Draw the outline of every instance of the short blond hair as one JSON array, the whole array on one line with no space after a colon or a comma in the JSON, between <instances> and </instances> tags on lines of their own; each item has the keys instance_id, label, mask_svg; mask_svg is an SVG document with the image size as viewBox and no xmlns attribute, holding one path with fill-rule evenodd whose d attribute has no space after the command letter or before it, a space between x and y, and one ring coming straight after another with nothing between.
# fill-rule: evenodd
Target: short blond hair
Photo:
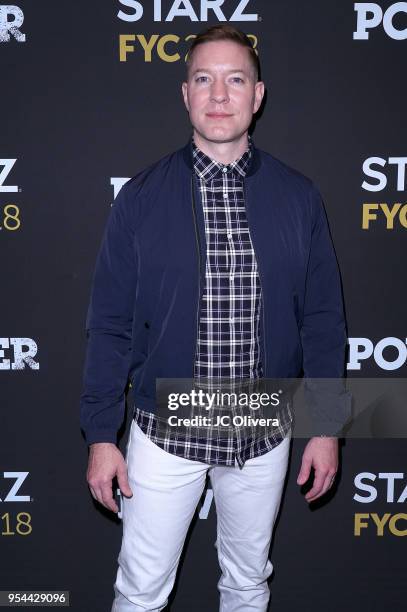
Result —
<instances>
[{"instance_id":1,"label":"short blond hair","mask_svg":"<svg viewBox=\"0 0 407 612\"><path fill-rule=\"evenodd\" d=\"M215 25L199 32L192 42L189 49L186 61L187 76L188 76L193 57L194 51L199 45L209 42L227 40L234 42L248 49L249 55L255 74L255 81L259 80L260 72L260 64L257 52L254 49L250 39L244 32L228 24L218 24L220 25Z\"/></svg>"}]
</instances>

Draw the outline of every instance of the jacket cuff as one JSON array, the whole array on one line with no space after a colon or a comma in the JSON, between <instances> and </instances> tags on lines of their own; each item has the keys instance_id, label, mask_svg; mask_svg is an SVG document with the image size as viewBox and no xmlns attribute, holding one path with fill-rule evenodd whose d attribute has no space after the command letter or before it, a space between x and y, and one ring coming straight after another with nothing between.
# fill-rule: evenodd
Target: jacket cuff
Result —
<instances>
[{"instance_id":1,"label":"jacket cuff","mask_svg":"<svg viewBox=\"0 0 407 612\"><path fill-rule=\"evenodd\" d=\"M314 422L312 426L312 437L343 437L342 431L344 427L344 423L341 422L325 421L323 422Z\"/></svg>"},{"instance_id":2,"label":"jacket cuff","mask_svg":"<svg viewBox=\"0 0 407 612\"><path fill-rule=\"evenodd\" d=\"M320 380L316 380L306 384L305 391L305 405L311 417L311 432L313 436L334 436L343 437L343 430L347 423L351 420L352 414L352 396L350 392L345 390L340 379Z\"/></svg>"},{"instance_id":3,"label":"jacket cuff","mask_svg":"<svg viewBox=\"0 0 407 612\"><path fill-rule=\"evenodd\" d=\"M85 436L87 445L89 446L94 443L112 443L117 445L117 433L114 431L108 431L96 430L98 431L85 432Z\"/></svg>"}]
</instances>

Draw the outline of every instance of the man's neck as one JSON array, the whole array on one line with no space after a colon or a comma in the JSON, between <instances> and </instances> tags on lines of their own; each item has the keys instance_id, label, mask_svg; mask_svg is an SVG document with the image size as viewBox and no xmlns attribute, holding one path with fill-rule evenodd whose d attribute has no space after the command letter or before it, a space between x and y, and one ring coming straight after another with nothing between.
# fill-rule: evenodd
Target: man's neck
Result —
<instances>
[{"instance_id":1,"label":"man's neck","mask_svg":"<svg viewBox=\"0 0 407 612\"><path fill-rule=\"evenodd\" d=\"M241 157L241 156L247 149L249 145L248 140L248 134L246 131L237 141L227 142L213 142L201 137L194 129L193 136L194 142L198 148L210 158L216 161L224 164L228 164Z\"/></svg>"}]
</instances>

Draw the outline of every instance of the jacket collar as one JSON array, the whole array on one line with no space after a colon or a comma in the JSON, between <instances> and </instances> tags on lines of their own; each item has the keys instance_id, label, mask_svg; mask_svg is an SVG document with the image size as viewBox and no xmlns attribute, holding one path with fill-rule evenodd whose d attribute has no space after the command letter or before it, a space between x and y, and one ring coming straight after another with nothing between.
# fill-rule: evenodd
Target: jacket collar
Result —
<instances>
[{"instance_id":1,"label":"jacket collar","mask_svg":"<svg viewBox=\"0 0 407 612\"><path fill-rule=\"evenodd\" d=\"M252 154L250 163L246 173L246 178L256 173L261 165L261 161L260 152L255 145L253 139L251 139L251 146ZM191 136L185 146L181 149L181 153L184 161L188 168L192 171L193 169L193 156L192 139Z\"/></svg>"}]
</instances>

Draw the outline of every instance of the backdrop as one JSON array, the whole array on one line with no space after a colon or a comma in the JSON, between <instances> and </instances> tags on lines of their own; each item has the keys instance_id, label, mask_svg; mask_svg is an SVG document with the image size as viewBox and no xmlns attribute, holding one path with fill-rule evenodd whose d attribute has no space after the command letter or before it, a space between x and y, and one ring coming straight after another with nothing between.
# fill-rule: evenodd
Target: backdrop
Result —
<instances>
[{"instance_id":1,"label":"backdrop","mask_svg":"<svg viewBox=\"0 0 407 612\"><path fill-rule=\"evenodd\" d=\"M86 484L87 448L79 427L79 407L86 342L85 319L96 255L111 205L124 182L147 165L186 143L192 130L180 95L189 38L208 25L226 20L251 35L262 62L262 75L267 87L267 101L253 133L254 143L313 179L323 195L342 275L349 335L348 377L406 377L406 329L405 240L407 224L406 179L407 152L405 123L407 28L407 2L354 3L349 0L141 0L67 2L17 0L18 5L0 5L1 111L0 154L0 242L3 250L0 346L1 403L0 464L1 590L70 590L70 608L76 612L110 611L122 531L121 519L94 502ZM273 610L287 612L302 610L404 610L407 593L404 538L407 534L407 504L406 442L402 438L390 440L348 439L341 448L342 467L334 490L310 509L296 483L305 439L294 440L284 498L271 551L275 572L271 582ZM215 507L208 487L194 517L170 606L171 612L218 610ZM120 446L124 451L131 414L131 392L125 422L121 431Z\"/></svg>"}]
</instances>

